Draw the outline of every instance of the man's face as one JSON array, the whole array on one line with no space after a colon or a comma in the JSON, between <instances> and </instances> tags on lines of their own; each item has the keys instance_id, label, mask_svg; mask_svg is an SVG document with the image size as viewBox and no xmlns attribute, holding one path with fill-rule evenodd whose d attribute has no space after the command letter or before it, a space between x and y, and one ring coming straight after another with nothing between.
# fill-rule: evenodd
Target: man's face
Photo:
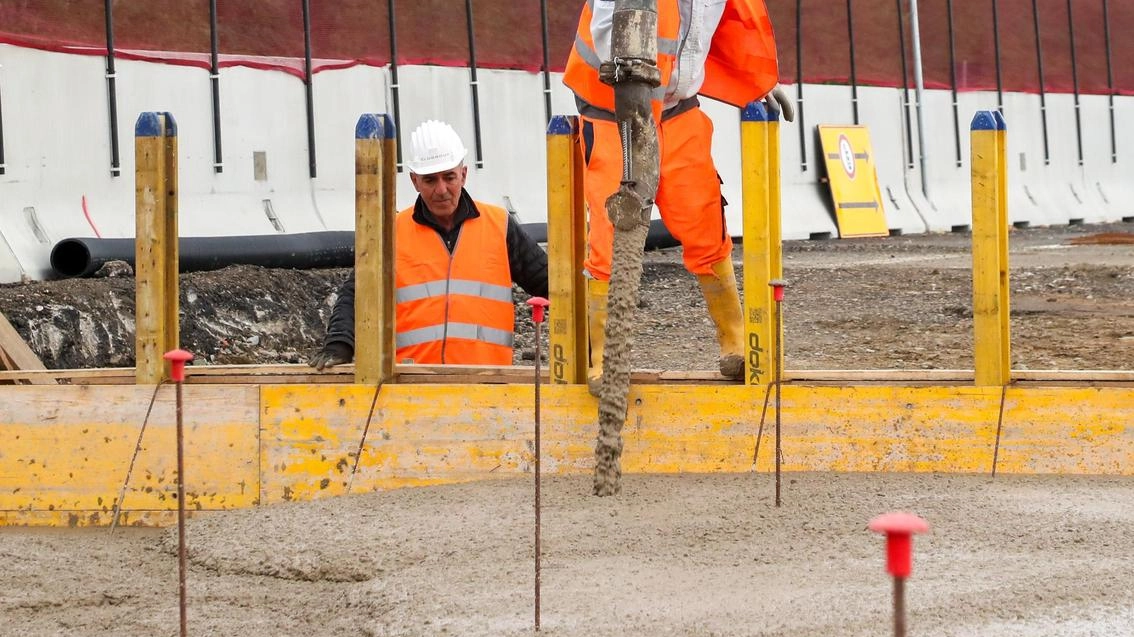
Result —
<instances>
[{"instance_id":1,"label":"man's face","mask_svg":"<svg viewBox=\"0 0 1134 637\"><path fill-rule=\"evenodd\" d=\"M447 218L452 216L457 208L461 192L466 180L467 172L467 166L461 165L452 170L424 175L410 174L411 180L416 190L421 196L425 204L433 215L440 218Z\"/></svg>"}]
</instances>

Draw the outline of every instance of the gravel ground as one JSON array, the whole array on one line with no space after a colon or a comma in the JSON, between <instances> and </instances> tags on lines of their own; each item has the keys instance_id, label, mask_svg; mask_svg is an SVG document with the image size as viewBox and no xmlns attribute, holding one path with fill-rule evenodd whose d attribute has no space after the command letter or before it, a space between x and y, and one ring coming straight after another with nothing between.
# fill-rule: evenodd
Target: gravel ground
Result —
<instances>
[{"instance_id":1,"label":"gravel ground","mask_svg":"<svg viewBox=\"0 0 1134 637\"><path fill-rule=\"evenodd\" d=\"M787 369L972 369L972 346L970 237L960 233L871 239L785 242L783 271L790 284L784 304L784 347ZM1134 369L1134 244L1075 245L1071 242L1107 236L1114 242L1134 238L1134 224L1017 229L1011 232L1011 325L1014 369ZM347 270L298 271L236 266L213 272L189 273L181 276L182 344L204 362L219 364L304 362L320 345L337 287ZM0 308L49 368L132 366L133 362L133 280L126 276L0 286ZM679 248L646 253L642 289L642 310L632 358L635 369L716 369L716 342L697 283L681 266ZM518 304L516 361L532 358L533 333L526 305ZM733 256L740 263L739 246Z\"/></svg>"}]
</instances>

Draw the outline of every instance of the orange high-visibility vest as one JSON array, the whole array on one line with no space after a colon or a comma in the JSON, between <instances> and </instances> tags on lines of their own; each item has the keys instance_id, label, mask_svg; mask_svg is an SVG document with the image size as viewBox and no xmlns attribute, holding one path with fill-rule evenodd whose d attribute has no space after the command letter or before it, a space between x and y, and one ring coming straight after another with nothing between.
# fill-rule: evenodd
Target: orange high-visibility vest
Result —
<instances>
[{"instance_id":1,"label":"orange high-visibility vest","mask_svg":"<svg viewBox=\"0 0 1134 637\"><path fill-rule=\"evenodd\" d=\"M474 202L481 216L464 220L452 255L436 231L413 220L413 206L398 213L396 221L396 357L399 362L410 360L419 364L511 365L514 324L514 311L507 245L508 214L504 209L479 202Z\"/></svg>"},{"instance_id":2,"label":"orange high-visibility vest","mask_svg":"<svg viewBox=\"0 0 1134 637\"><path fill-rule=\"evenodd\" d=\"M705 66L705 78L699 94L740 107L763 97L774 88L778 81L778 61L773 30L764 0L728 0L714 37ZM591 25L594 0L588 0L582 11L574 46L569 56L563 82L579 97L591 105L611 112L615 111L613 87L599 81L598 70L601 62L595 49ZM655 119L660 119L662 104L676 58L682 28L678 0L658 0L658 66L661 73L662 85L653 92L653 107ZM682 69L682 73L695 71Z\"/></svg>"}]
</instances>

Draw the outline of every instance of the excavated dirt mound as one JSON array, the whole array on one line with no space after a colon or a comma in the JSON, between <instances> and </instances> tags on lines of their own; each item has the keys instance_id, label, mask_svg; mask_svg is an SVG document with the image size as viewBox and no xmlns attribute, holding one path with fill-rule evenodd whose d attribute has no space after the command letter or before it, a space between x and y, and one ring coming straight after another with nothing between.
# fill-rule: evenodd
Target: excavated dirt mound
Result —
<instances>
[{"instance_id":1,"label":"excavated dirt mound","mask_svg":"<svg viewBox=\"0 0 1134 637\"><path fill-rule=\"evenodd\" d=\"M851 240L787 242L784 247L784 271L790 284L784 304L785 352L788 369L972 369L972 342L970 237L962 233ZM1011 262L1013 368L1020 369L1134 369L1134 250L1125 245L1077 245L1083 238L1127 232L1130 224L1014 230L1011 235ZM216 272L183 274L181 278L182 344L203 362L218 364L302 362L320 346L337 288L347 275L347 270L274 270L236 265ZM120 276L0 286L0 308L49 368L132 366L133 362L134 280ZM679 248L647 253L632 363L635 368L715 370L717 355L715 339L696 280L682 268ZM518 304L516 362L532 360L535 347L528 306Z\"/></svg>"},{"instance_id":2,"label":"excavated dirt mound","mask_svg":"<svg viewBox=\"0 0 1134 637\"><path fill-rule=\"evenodd\" d=\"M884 571L884 542L864 527L876 514L906 509L925 517L932 531L915 539L914 572L906 587L910 634L961 637L1084 637L1134 634L1134 508L1134 478L823 474L786 474L782 509L772 506L773 480L766 474L732 475L626 476L621 496L594 498L589 475L548 479L543 492L542 634L550 637L683 636L875 637L890 634L891 583ZM187 524L189 634L258 636L517 636L533 634L534 560L531 479L519 479L368 494L195 517ZM0 529L0 620L4 634L38 637L65 635L143 637L177 633L177 532L127 529L47 530Z\"/></svg>"}]
</instances>

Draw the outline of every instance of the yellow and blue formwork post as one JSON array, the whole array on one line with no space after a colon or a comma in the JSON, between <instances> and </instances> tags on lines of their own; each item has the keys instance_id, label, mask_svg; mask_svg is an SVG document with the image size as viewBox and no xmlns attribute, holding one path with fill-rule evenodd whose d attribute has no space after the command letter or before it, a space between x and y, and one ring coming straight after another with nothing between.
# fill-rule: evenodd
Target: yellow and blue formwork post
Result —
<instances>
[{"instance_id":1,"label":"yellow and blue formwork post","mask_svg":"<svg viewBox=\"0 0 1134 637\"><path fill-rule=\"evenodd\" d=\"M775 334L771 280L782 278L780 163L780 133L778 112L771 111L761 102L752 102L741 111L741 156L743 219L743 277L746 350L745 383L752 385L772 383L777 368L782 368L782 355L776 360L773 340L783 336Z\"/></svg>"},{"instance_id":2,"label":"yellow and blue formwork post","mask_svg":"<svg viewBox=\"0 0 1134 637\"><path fill-rule=\"evenodd\" d=\"M179 348L179 291L177 126L173 114L166 112L142 112L137 120L135 130L135 225L136 329L135 347L136 357L135 377L138 384L157 384L167 377L163 353Z\"/></svg>"},{"instance_id":3,"label":"yellow and blue formwork post","mask_svg":"<svg viewBox=\"0 0 1134 637\"><path fill-rule=\"evenodd\" d=\"M976 386L1006 386L1010 381L1010 309L1007 196L1007 125L1000 111L978 111L971 122L972 253L974 340L974 373Z\"/></svg>"},{"instance_id":4,"label":"yellow and blue formwork post","mask_svg":"<svg viewBox=\"0 0 1134 637\"><path fill-rule=\"evenodd\" d=\"M585 285L583 270L586 241L586 213L583 192L583 164L578 117L572 116L556 116L551 119L547 131L547 166L548 212L547 241L549 268L550 332L549 365L551 382L557 384L581 384L586 382L588 349Z\"/></svg>"},{"instance_id":5,"label":"yellow and blue formwork post","mask_svg":"<svg viewBox=\"0 0 1134 637\"><path fill-rule=\"evenodd\" d=\"M396 131L392 121L387 114L363 114L357 122L355 132L355 359L355 383L360 384L379 384L392 380L395 372L395 280L394 276L396 207L395 203Z\"/></svg>"}]
</instances>

